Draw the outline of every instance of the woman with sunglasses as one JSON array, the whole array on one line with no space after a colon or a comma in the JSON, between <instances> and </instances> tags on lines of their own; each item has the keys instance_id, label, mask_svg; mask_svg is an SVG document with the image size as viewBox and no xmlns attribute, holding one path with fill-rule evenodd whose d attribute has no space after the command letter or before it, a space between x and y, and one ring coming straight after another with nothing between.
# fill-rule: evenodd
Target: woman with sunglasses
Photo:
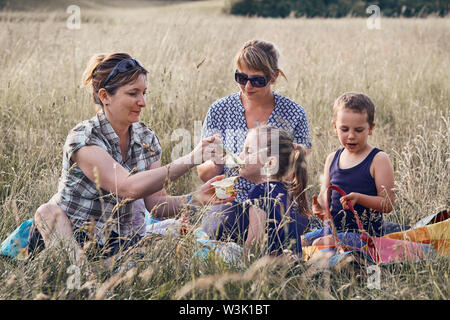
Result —
<instances>
[{"instance_id":1,"label":"woman with sunglasses","mask_svg":"<svg viewBox=\"0 0 450 320\"><path fill-rule=\"evenodd\" d=\"M218 100L211 105L204 122L202 133L202 138L215 134L220 135L227 150L238 155L243 151L244 142L249 130L263 124L271 125L286 130L292 134L295 143L304 145L308 151L311 146L308 121L304 110L301 106L272 90L271 86L277 79L280 74L286 78L284 74L278 67L279 52L273 44L265 41L254 40L246 42L236 57L236 64L235 81L239 84L240 91ZM198 174L201 180L206 181L219 174L233 174L234 171L222 162L212 159L197 167ZM248 192L254 184L240 177L235 188L241 191L237 194L236 201L242 202L247 200Z\"/></svg>"},{"instance_id":2,"label":"woman with sunglasses","mask_svg":"<svg viewBox=\"0 0 450 320\"><path fill-rule=\"evenodd\" d=\"M35 215L36 229L32 231L29 249L33 250L43 244L47 246L53 244L55 240L64 240L75 245L77 256L84 253L80 247L89 241L94 243L95 257L109 257L134 245L143 237L136 229L142 229L143 218L136 227L136 216L133 211L133 205L142 206L142 198L148 210L158 217L167 217L176 215L186 205L214 201L214 188L209 184L222 178L213 179L202 186L198 192L182 196L168 196L164 188L166 182L176 179L191 169L191 168L215 155L217 138L213 136L203 139L190 154L178 159L167 165L161 166L161 147L156 133L139 121L142 110L146 106L145 97L147 86L146 76L147 72L139 61L124 53L117 53L108 55L101 54L92 57L83 75L83 85L91 84L94 103L101 108L92 119L81 122L70 131L63 149L63 167L58 190L49 202L39 207Z\"/></svg>"}]
</instances>

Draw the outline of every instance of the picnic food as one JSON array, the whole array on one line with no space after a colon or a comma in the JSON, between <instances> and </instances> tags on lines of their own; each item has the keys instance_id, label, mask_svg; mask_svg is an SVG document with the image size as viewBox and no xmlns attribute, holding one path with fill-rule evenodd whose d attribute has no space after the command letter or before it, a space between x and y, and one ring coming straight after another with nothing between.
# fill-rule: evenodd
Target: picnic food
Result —
<instances>
[{"instance_id":1,"label":"picnic food","mask_svg":"<svg viewBox=\"0 0 450 320\"><path fill-rule=\"evenodd\" d=\"M231 167L238 166L242 166L245 164L243 160L231 152L229 151L222 145L222 148L226 155L225 160L226 165Z\"/></svg>"},{"instance_id":2,"label":"picnic food","mask_svg":"<svg viewBox=\"0 0 450 320\"><path fill-rule=\"evenodd\" d=\"M234 185L235 181L240 177L238 176L232 176L234 177L229 177L221 180L213 182L211 185L215 187L215 191L217 198L221 199L225 199L230 197L231 196L232 196L235 191L234 189Z\"/></svg>"}]
</instances>

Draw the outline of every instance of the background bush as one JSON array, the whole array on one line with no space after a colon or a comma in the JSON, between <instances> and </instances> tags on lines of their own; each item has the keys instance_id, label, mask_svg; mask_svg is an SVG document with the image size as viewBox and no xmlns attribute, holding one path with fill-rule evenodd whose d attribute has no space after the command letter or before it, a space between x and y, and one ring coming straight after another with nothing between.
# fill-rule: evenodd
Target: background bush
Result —
<instances>
[{"instance_id":1,"label":"background bush","mask_svg":"<svg viewBox=\"0 0 450 320\"><path fill-rule=\"evenodd\" d=\"M448 0L434 0L430 1L424 0L383 0L375 1L353 0L238 0L231 3L230 10L230 14L269 17L285 17L289 16L291 12L297 17L303 16L310 17L333 17L337 18L349 15L358 16L367 16L366 8L371 5L379 5L382 15L392 17L400 16L409 17L421 17L433 14L444 16L448 15L450 5Z\"/></svg>"}]
</instances>

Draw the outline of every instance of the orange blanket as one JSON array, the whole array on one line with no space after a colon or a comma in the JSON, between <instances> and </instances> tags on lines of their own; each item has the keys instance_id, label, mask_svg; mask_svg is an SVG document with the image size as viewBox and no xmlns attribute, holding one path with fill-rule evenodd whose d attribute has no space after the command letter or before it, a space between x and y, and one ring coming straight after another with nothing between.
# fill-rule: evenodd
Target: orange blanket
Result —
<instances>
[{"instance_id":1,"label":"orange blanket","mask_svg":"<svg viewBox=\"0 0 450 320\"><path fill-rule=\"evenodd\" d=\"M406 231L389 234L384 236L385 238L405 240L433 245L434 248L439 256L450 256L450 220L446 220L441 222Z\"/></svg>"}]
</instances>

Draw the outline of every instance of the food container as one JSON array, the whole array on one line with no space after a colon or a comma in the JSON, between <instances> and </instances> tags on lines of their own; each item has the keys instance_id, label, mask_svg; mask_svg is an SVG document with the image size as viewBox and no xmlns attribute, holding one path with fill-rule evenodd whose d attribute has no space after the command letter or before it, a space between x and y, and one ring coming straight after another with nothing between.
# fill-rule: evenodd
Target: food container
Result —
<instances>
[{"instance_id":1,"label":"food container","mask_svg":"<svg viewBox=\"0 0 450 320\"><path fill-rule=\"evenodd\" d=\"M234 184L239 177L240 176L232 176L234 177L229 177L212 183L211 185L215 187L215 191L217 198L222 199L226 199L230 197L234 194L235 190L234 188Z\"/></svg>"}]
</instances>

